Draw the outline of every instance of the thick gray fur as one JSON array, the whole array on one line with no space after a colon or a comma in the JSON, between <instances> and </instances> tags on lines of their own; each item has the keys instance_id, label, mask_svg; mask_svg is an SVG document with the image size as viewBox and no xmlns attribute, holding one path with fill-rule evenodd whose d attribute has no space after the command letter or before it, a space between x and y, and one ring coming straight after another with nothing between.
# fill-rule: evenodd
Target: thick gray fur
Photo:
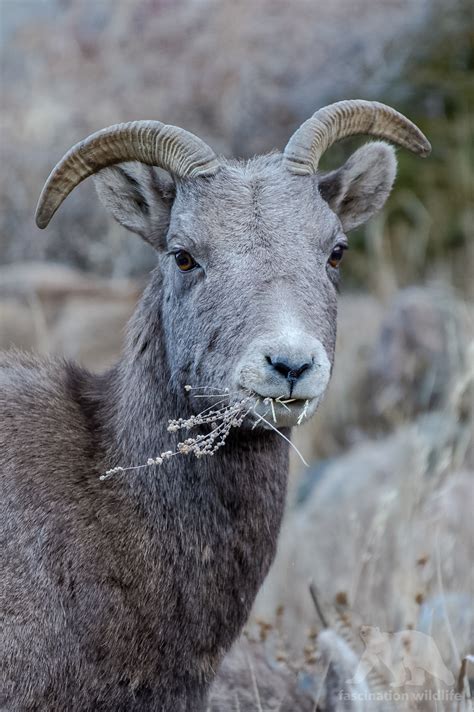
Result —
<instances>
[{"instance_id":1,"label":"thick gray fur","mask_svg":"<svg viewBox=\"0 0 474 712\"><path fill-rule=\"evenodd\" d=\"M184 385L226 387L232 392L244 386L264 395L288 395L287 384L264 360L268 354L296 359L311 356L312 366L296 386L298 402L290 415L279 411L278 424L288 436L304 398L310 400L312 414L324 392L333 362L336 331L337 271L327 264L334 246L346 240L343 231L360 223L385 202L395 175L395 153L386 144L372 143L359 150L342 168L326 176L295 176L283 170L281 153L244 162L226 161L214 177L175 182L161 172L133 163L104 170L97 178L99 196L117 219L157 247L158 265L130 323L122 359L109 372L97 376L63 360L44 360L14 352L0 359L0 466L2 481L1 606L4 623L2 709L11 712L126 712L151 710L163 712L202 712L219 664L244 625L257 592L273 559L284 506L288 466L288 444L270 429L245 427L233 432L225 447L212 457L175 456L161 465L121 474L102 482L98 477L111 467L142 464L161 451L175 448L178 436L167 432L168 420L195 412L210 404L185 391ZM201 267L187 273L180 272L170 251L178 247L190 251Z\"/></svg>"}]
</instances>

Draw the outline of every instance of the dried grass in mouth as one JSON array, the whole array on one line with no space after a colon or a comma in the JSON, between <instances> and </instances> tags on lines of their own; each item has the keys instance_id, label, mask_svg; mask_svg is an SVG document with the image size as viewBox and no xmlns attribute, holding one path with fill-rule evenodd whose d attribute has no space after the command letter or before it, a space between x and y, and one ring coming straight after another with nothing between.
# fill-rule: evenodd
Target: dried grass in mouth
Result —
<instances>
[{"instance_id":1,"label":"dried grass in mouth","mask_svg":"<svg viewBox=\"0 0 474 712\"><path fill-rule=\"evenodd\" d=\"M163 464L163 462L177 455L186 455L191 454L198 458L214 455L218 450L224 446L232 429L241 427L245 419L249 416L253 416L255 420L254 428L261 422L273 430L293 448L305 466L309 466L296 446L266 417L270 412L274 423L277 423L275 404L281 405L289 411L288 404L297 400L282 396L275 399L269 397L262 399L248 390L248 394L237 400L231 400L236 394L228 390L210 387L193 387L186 384L185 391L203 391L211 389L219 392L194 394L194 398L221 398L214 404L206 408L198 414L189 417L170 420L167 430L172 433L182 430L188 431L195 427L202 426L211 426L209 433L187 438L179 443L175 451L165 451L154 457L150 457L145 464L126 467L117 466L107 471L98 479L105 480L116 474L140 469L146 467ZM302 411L296 422L299 426L307 416L310 401L306 400ZM257 408L262 402L267 408L263 415L257 412Z\"/></svg>"}]
</instances>

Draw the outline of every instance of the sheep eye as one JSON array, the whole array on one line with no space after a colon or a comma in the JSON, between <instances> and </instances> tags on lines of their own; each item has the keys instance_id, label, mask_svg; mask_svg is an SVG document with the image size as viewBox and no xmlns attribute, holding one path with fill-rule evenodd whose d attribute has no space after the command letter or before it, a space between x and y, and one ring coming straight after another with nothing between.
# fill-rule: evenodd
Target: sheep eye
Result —
<instances>
[{"instance_id":1,"label":"sheep eye","mask_svg":"<svg viewBox=\"0 0 474 712\"><path fill-rule=\"evenodd\" d=\"M328 264L332 267L336 269L338 268L343 256L344 252L347 248L345 245L337 245L332 251L328 261Z\"/></svg>"},{"instance_id":2,"label":"sheep eye","mask_svg":"<svg viewBox=\"0 0 474 712\"><path fill-rule=\"evenodd\" d=\"M175 253L175 260L177 265L180 270L184 272L189 271L195 268L197 264L191 254L183 250L180 250Z\"/></svg>"}]
</instances>

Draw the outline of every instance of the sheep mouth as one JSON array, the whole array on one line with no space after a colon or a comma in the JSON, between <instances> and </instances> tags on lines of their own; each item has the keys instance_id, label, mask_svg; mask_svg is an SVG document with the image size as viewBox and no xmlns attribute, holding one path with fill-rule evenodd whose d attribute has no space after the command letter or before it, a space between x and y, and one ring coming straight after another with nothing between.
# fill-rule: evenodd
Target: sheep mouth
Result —
<instances>
[{"instance_id":1,"label":"sheep mouth","mask_svg":"<svg viewBox=\"0 0 474 712\"><path fill-rule=\"evenodd\" d=\"M250 416L264 427L289 427L301 425L312 416L316 409L320 399L316 397L306 399L302 398L296 398L282 397L276 398L264 397L253 391L254 405L251 411Z\"/></svg>"}]
</instances>

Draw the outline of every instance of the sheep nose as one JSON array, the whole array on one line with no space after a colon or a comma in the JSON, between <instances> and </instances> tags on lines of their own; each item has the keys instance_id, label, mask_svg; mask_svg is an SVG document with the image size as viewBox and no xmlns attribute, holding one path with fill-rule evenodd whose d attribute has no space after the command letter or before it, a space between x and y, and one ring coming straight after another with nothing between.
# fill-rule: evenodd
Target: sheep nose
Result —
<instances>
[{"instance_id":1,"label":"sheep nose","mask_svg":"<svg viewBox=\"0 0 474 712\"><path fill-rule=\"evenodd\" d=\"M312 367L313 363L312 361L298 362L299 363L291 362L286 358L279 356L274 357L268 356L266 358L270 366L281 375L290 382L291 386L293 386L303 373Z\"/></svg>"}]
</instances>

